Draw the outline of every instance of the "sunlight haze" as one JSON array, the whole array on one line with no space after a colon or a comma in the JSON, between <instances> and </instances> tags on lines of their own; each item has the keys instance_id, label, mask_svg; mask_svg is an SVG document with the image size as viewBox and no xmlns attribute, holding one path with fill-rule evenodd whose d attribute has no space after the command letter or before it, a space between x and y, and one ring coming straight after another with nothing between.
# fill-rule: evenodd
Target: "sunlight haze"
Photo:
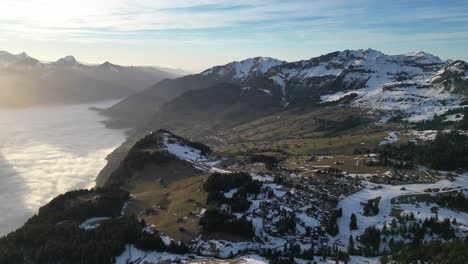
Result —
<instances>
[{"instance_id":1,"label":"sunlight haze","mask_svg":"<svg viewBox=\"0 0 468 264\"><path fill-rule=\"evenodd\" d=\"M224 1L203 0L199 1L182 0L178 1L130 1L126 0L80 1L62 1L46 0L24 1L2 0L0 12L0 49L16 53L24 51L36 58L47 61L56 60L67 55L75 55L79 61L90 63L101 63L105 61L126 65L154 65L185 69L196 73L212 66L259 55L274 57L289 61L309 58L337 50L365 48L373 48L389 54L397 54L421 50L438 55L445 59L468 59L468 32L467 21L468 3L464 1L375 1L369 0L347 1L313 1L305 0L283 1L274 0Z\"/></svg>"}]
</instances>

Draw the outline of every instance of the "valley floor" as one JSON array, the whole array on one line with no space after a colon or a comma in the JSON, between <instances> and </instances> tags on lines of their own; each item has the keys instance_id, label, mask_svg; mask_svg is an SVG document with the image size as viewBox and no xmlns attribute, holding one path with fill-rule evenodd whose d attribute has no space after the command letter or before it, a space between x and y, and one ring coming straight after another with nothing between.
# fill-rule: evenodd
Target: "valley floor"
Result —
<instances>
[{"instance_id":1,"label":"valley floor","mask_svg":"<svg viewBox=\"0 0 468 264\"><path fill-rule=\"evenodd\" d=\"M160 263L178 261L188 263L269 263L266 259L257 255L269 250L280 250L287 245L297 244L303 250L326 245L347 252L351 235L355 240L363 235L369 227L381 228L390 226L394 220L412 214L416 222L434 218L441 222L446 218L455 223L451 226L455 231L456 237L463 238L468 234L468 214L452 208L444 208L422 197L426 196L431 197L454 193L468 194L468 173L456 174L439 171L435 171L420 167L413 171L392 171L385 167L369 167L358 163L372 158L374 154L349 156L334 156L318 157L308 162L305 157L286 160L279 171L270 172L260 163L229 163L226 159L220 160L205 158L191 148L178 146L167 149L178 157L191 163L202 171L212 172L216 171L226 173L238 171L248 171L254 179L262 183L262 191L257 195L248 197L251 204L246 212L232 213L238 217L245 216L253 223L256 238L251 241L231 241L221 238L208 240L202 236L194 237L189 244L193 252L198 254L181 255L157 252L146 252L138 249L131 245L127 245L125 252L117 258L117 263ZM171 213L172 228L168 229L163 225L154 222L159 231L167 232L173 239L179 240L182 236L174 226L184 227L194 215L202 215L207 207L200 199L198 203L185 210ZM336 221L339 231L336 236L321 233L322 227L335 207L343 211ZM296 220L294 229L283 234L278 228L278 223L283 220L285 215L292 214ZM364 203L378 199L378 212L374 215L364 215L363 210ZM379 259L360 256L351 256L349 263L379 263ZM408 237L385 235L379 250L389 250L388 239L409 241ZM350 231L350 221L352 213L357 217L357 228ZM224 193L225 198L232 198L238 190L232 189ZM277 177L288 177L291 182L281 184L276 182ZM313 259L319 263L336 263L317 256ZM438 234L426 234L425 240L440 239ZM356 172L356 166L373 170L362 174ZM339 168L341 164L350 164L346 170L332 170L333 166ZM205 176L188 178L188 182L203 180ZM163 209L155 218L167 219ZM308 263L312 260L302 260L298 257L295 263ZM168 187L164 187L170 192L175 192L171 188L170 182ZM174 186L180 189L181 184L176 181ZM396 184L385 184L381 182L400 182ZM185 220L177 223L176 218ZM188 231L197 233L195 228ZM356 240L357 248L361 247ZM351 168L351 173L346 172ZM146 218L151 223L151 218Z\"/></svg>"}]
</instances>

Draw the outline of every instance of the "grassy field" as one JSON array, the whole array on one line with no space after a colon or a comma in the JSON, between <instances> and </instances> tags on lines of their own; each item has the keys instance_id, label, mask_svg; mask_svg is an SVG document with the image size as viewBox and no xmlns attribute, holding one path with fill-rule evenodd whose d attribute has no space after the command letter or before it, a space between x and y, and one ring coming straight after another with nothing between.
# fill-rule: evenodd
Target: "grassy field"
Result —
<instances>
[{"instance_id":1,"label":"grassy field","mask_svg":"<svg viewBox=\"0 0 468 264\"><path fill-rule=\"evenodd\" d=\"M216 151L221 153L238 154L244 152L258 152L271 151L271 149L278 149L286 152L290 155L310 155L353 154L356 149L374 149L388 135L388 131L396 131L402 129L390 124L383 125L373 123L368 114L356 109L339 109L327 107L323 108L293 109L232 128L226 132L232 143L215 147Z\"/></svg>"},{"instance_id":2,"label":"grassy field","mask_svg":"<svg viewBox=\"0 0 468 264\"><path fill-rule=\"evenodd\" d=\"M402 132L403 128L391 123L383 125L374 122L378 118L356 109L326 107L312 108L298 108L285 111L232 127L213 136L223 138L210 145L217 154L235 159L241 159L251 154L260 153L280 157L283 161L281 166L291 169L298 169L306 174L317 166L331 166L350 173L365 174L382 174L392 169L388 167L367 166L368 156L364 154L356 154L357 149L364 152L378 148L380 142L387 137L389 131ZM202 208L208 195L201 187L206 175L202 175L189 166L178 165L171 166L148 166L135 177L129 180L124 188L136 197L129 204L125 213L141 217L158 229L176 240L189 241L197 236L199 218L196 213ZM190 122L171 127L183 136L197 140L196 130L206 130L204 122L194 123ZM331 157L311 162L307 161L313 155L325 155ZM131 144L130 140L119 149L126 150ZM252 168L256 171L263 171L264 168ZM405 137L400 141L406 141Z\"/></svg>"},{"instance_id":3,"label":"grassy field","mask_svg":"<svg viewBox=\"0 0 468 264\"><path fill-rule=\"evenodd\" d=\"M188 241L194 238L198 235L198 225L199 217L193 213L199 211L206 200L207 194L202 188L203 182L207 175L201 174L190 166L182 166L178 163L169 165L161 166L147 166L144 170L140 172L137 178L128 181L124 188L130 192L135 198L130 201L125 211L125 214L133 214L144 219L147 223L156 227L156 229L168 235L175 240Z\"/></svg>"},{"instance_id":4,"label":"grassy field","mask_svg":"<svg viewBox=\"0 0 468 264\"><path fill-rule=\"evenodd\" d=\"M175 181L170 183L165 186L158 182L151 182L139 181L131 191L135 198L128 204L125 214L134 214L142 218L149 224L155 226L157 230L161 231L176 240L184 241L188 241L195 238L198 234L198 224L199 218L191 213L198 211L206 200L207 194L202 188L202 183L205 176L195 176L188 178ZM145 214L145 211L150 208L155 212L150 214Z\"/></svg>"},{"instance_id":5,"label":"grassy field","mask_svg":"<svg viewBox=\"0 0 468 264\"><path fill-rule=\"evenodd\" d=\"M288 168L295 169L301 168L312 169L315 167L322 167L326 166L333 167L339 169L348 173L363 174L378 174L386 172L392 169L391 167L371 166L365 165L368 159L367 155L335 155L331 156L327 156L318 160L314 161L308 161L310 158L310 156L305 156L293 157L286 160L282 163Z\"/></svg>"}]
</instances>

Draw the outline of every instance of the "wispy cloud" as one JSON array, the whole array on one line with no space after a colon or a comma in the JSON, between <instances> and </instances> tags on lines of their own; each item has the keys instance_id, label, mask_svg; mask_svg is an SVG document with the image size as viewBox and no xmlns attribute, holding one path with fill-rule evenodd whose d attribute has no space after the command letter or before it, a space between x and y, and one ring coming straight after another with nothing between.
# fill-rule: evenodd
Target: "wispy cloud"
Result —
<instances>
[{"instance_id":1,"label":"wispy cloud","mask_svg":"<svg viewBox=\"0 0 468 264\"><path fill-rule=\"evenodd\" d=\"M467 48L463 48L468 34L468 3L464 1L401 0L389 1L357 0L352 1L338 0L323 1L311 0L294 0L290 1L270 0L240 0L236 1L218 0L160 0L156 1L144 0L135 1L125 0L88 0L76 1L40 0L30 1L2 0L2 5L9 7L0 9L0 38L21 41L67 42L104 44L113 43L160 43L180 43L202 45L216 45L222 43L233 48L233 43L242 43L242 48L264 45L268 45L267 50L278 50L290 45L296 47L295 52L311 50L302 56L307 57L326 50L326 47L318 47L318 43L333 43L327 47L341 49L357 46L380 48L393 50L399 40L405 40L404 48L439 50L444 40L461 44L457 48L461 57L468 53ZM433 44L422 40L434 40Z\"/></svg>"},{"instance_id":2,"label":"wispy cloud","mask_svg":"<svg viewBox=\"0 0 468 264\"><path fill-rule=\"evenodd\" d=\"M206 4L202 5L197 5L181 7L175 7L163 8L158 11L165 12L172 12L179 13L183 12L194 13L200 13L219 12L223 12L238 11L243 10L252 9L255 7L252 5L240 5L236 4L232 5L216 4Z\"/></svg>"}]
</instances>

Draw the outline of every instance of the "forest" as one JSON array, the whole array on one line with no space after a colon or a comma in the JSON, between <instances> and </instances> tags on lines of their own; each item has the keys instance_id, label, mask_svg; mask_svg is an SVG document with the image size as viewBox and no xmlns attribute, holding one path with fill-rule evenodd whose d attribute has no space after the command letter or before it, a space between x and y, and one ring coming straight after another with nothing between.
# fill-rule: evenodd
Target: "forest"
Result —
<instances>
[{"instance_id":1,"label":"forest","mask_svg":"<svg viewBox=\"0 0 468 264\"><path fill-rule=\"evenodd\" d=\"M24 226L0 239L0 263L11 264L30 262L37 263L94 263L99 264L112 263L114 257L122 253L126 244L133 244L142 249L168 250L173 252L184 253L189 250L185 244L172 244L168 246L164 245L158 233L150 234L143 231L147 223L132 216L120 216L120 212L124 202L129 199L129 194L119 189L107 188L105 189L77 190L60 195L41 208L38 213L27 221ZM87 219L93 217L110 217L110 219L102 222L98 228L84 230L78 225Z\"/></svg>"},{"instance_id":2,"label":"forest","mask_svg":"<svg viewBox=\"0 0 468 264\"><path fill-rule=\"evenodd\" d=\"M400 145L389 144L379 150L381 162L382 165L387 166L392 166L396 168L403 169L412 168L417 165L423 165L435 170L445 170L468 169L468 136L460 134L455 131L448 133L438 132L434 140L420 144L416 144L412 142Z\"/></svg>"},{"instance_id":3,"label":"forest","mask_svg":"<svg viewBox=\"0 0 468 264\"><path fill-rule=\"evenodd\" d=\"M261 183L255 180L247 173L232 173L228 174L218 173L213 173L207 179L203 187L208 193L207 203L210 207L201 218L199 223L202 227L205 234L216 233L224 233L239 236L245 238L252 238L254 234L253 224L244 217L237 219L231 212L245 212L250 207L251 203L247 196L259 194L261 189ZM223 193L235 189L232 197L226 197ZM222 208L222 206L228 206L228 208Z\"/></svg>"}]
</instances>

